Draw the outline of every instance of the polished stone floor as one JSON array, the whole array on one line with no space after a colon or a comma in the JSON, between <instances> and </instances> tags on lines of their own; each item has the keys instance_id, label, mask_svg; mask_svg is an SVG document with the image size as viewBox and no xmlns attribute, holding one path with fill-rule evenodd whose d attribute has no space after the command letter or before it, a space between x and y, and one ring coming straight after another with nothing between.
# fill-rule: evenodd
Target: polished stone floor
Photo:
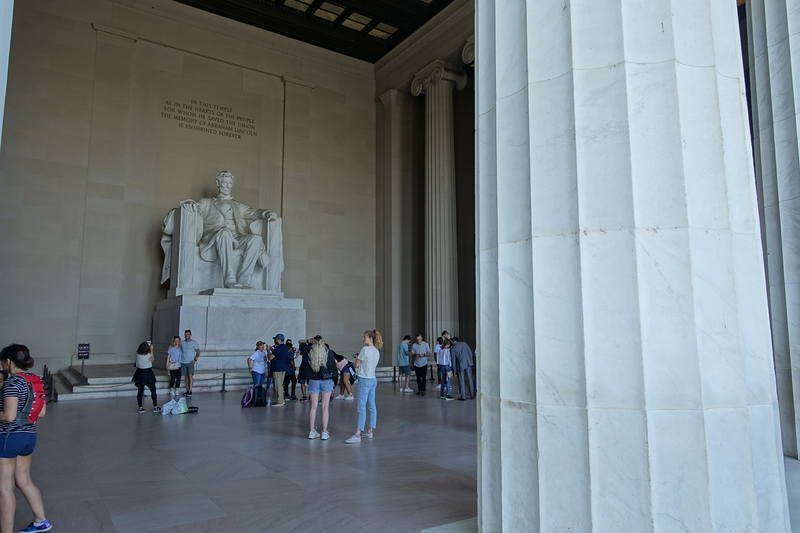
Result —
<instances>
[{"instance_id":1,"label":"polished stone floor","mask_svg":"<svg viewBox=\"0 0 800 533\"><path fill-rule=\"evenodd\" d=\"M199 414L162 417L149 412L138 416L133 398L52 403L40 425L39 443L34 458L33 478L43 491L48 516L61 532L200 532L267 531L272 533L302 531L357 531L409 532L465 520L476 516L476 415L474 402L443 402L432 396L399 395L389 383L379 385L378 401L379 417L376 439L355 446L342 443L352 433L356 422L354 402L333 401L330 442L307 441L307 405L292 401L283 407L242 409L239 404L241 392L195 394L192 403L199 407ZM26 525L31 515L20 496L16 524Z\"/></svg>"}]
</instances>

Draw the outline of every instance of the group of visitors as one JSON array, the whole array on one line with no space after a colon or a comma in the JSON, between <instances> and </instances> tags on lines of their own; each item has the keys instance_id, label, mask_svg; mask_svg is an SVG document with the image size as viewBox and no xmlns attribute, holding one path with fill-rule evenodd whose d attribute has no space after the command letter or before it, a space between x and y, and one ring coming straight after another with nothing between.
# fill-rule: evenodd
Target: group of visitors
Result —
<instances>
[{"instance_id":1,"label":"group of visitors","mask_svg":"<svg viewBox=\"0 0 800 533\"><path fill-rule=\"evenodd\" d=\"M399 370L400 392L405 393L415 392L410 386L410 380L412 364L416 378L417 388L416 395L426 396L426 388L429 358L435 356L439 386L439 397L444 400L453 400L452 393L452 379L455 374L458 380L459 396L458 400L465 401L467 396L473 400L476 393L475 384L472 375L474 364L474 354L468 344L457 337L451 336L448 331L443 331L436 341L433 351L422 333L418 333L412 344L412 336L406 335L400 343L397 349L397 362Z\"/></svg>"},{"instance_id":2,"label":"group of visitors","mask_svg":"<svg viewBox=\"0 0 800 533\"><path fill-rule=\"evenodd\" d=\"M167 351L165 365L170 375L168 388L170 396L174 399L178 397L181 384L181 377L185 378L186 388L185 396L191 399L196 365L201 353L199 343L193 339L191 330L186 329L183 341L177 336L173 337ZM153 368L154 357L152 342L148 340L141 343L138 348L134 365L135 371L131 381L137 388L137 402L139 415L144 413L143 401L145 388L149 389L153 406L153 412L160 413L161 409L158 404L156 385L156 378Z\"/></svg>"},{"instance_id":3,"label":"group of visitors","mask_svg":"<svg viewBox=\"0 0 800 533\"><path fill-rule=\"evenodd\" d=\"M341 382L352 385L350 367L343 357L337 360L336 356L320 336L314 338L309 350L309 364L311 372L308 383L308 390L311 400L309 412L309 430L308 439L328 440L331 436L328 430L330 399L334 389L334 377L338 375ZM366 330L362 336L363 345L352 366L357 377L358 390L357 399L357 421L355 433L344 442L348 444L356 444L361 442L363 438L372 439L377 425L377 409L375 399L377 380L375 372L379 359L379 350L383 345L382 336L378 330ZM322 417L321 432L317 431L317 406L321 405ZM352 398L352 389L343 386L343 390L349 390ZM370 418L367 424L367 410Z\"/></svg>"},{"instance_id":4,"label":"group of visitors","mask_svg":"<svg viewBox=\"0 0 800 533\"><path fill-rule=\"evenodd\" d=\"M358 385L357 406L358 416L355 433L344 442L351 444L361 443L362 437L372 439L377 425L377 410L375 400L375 394L377 383L375 372L379 359L379 350L383 344L381 334L376 330L367 330L362 337L363 345L353 364L342 356L335 353L320 335L300 342L299 365L299 380L304 399L309 399L309 428L308 439L329 440L330 402L335 387L334 380L339 380L342 399L354 399L352 386L355 381ZM280 370L272 370L276 391L280 391L285 378ZM270 349L271 354L275 352L275 347L281 345L283 335L276 335L276 345ZM254 376L254 386L259 386L264 379ZM291 358L293 370L298 366L297 361ZM264 352L263 343L259 342L257 348ZM321 410L321 424L316 423ZM278 403L272 405L283 405L279 396ZM369 423L367 423L367 410L369 414ZM248 361L255 356L261 358L254 353ZM275 356L269 362L275 361Z\"/></svg>"}]
</instances>

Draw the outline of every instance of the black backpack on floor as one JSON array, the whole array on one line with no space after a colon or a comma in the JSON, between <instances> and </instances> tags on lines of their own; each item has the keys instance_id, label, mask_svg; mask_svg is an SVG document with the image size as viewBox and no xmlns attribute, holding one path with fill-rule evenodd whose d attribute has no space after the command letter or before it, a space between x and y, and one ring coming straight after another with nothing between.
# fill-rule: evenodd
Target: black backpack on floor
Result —
<instances>
[{"instance_id":1,"label":"black backpack on floor","mask_svg":"<svg viewBox=\"0 0 800 533\"><path fill-rule=\"evenodd\" d=\"M267 405L267 395L266 391L263 386L258 386L253 388L252 403L251 401L250 407L262 407Z\"/></svg>"}]
</instances>

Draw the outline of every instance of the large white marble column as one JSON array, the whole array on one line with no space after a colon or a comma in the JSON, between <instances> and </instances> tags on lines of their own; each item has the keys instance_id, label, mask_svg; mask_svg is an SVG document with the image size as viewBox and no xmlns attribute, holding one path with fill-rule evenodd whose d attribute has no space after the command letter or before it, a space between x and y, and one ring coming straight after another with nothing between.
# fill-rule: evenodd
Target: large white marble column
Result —
<instances>
[{"instance_id":1,"label":"large white marble column","mask_svg":"<svg viewBox=\"0 0 800 533\"><path fill-rule=\"evenodd\" d=\"M761 0L748 2L747 7L751 86L751 104L755 127L753 132L757 179L762 191L764 231L772 335L784 451L786 455L797 457L800 440L800 224L800 151L798 147L797 111L800 106L800 65L795 64L800 54L800 46L796 35L800 29L800 11L786 0Z\"/></svg>"},{"instance_id":2,"label":"large white marble column","mask_svg":"<svg viewBox=\"0 0 800 533\"><path fill-rule=\"evenodd\" d=\"M488 0L477 2L478 199L480 404L479 522L483 532L556 531L597 532L726 531L790 532L761 248L735 3L709 0L628 2Z\"/></svg>"},{"instance_id":3,"label":"large white marble column","mask_svg":"<svg viewBox=\"0 0 800 533\"><path fill-rule=\"evenodd\" d=\"M8 71L10 51L10 45L12 28L14 0L6 0L0 3L0 144L2 141L2 131Z\"/></svg>"},{"instance_id":4,"label":"large white marble column","mask_svg":"<svg viewBox=\"0 0 800 533\"><path fill-rule=\"evenodd\" d=\"M411 89L413 96L425 93L425 259L425 308L426 332L429 338L434 338L444 330L457 333L459 324L458 307L458 281L455 170L453 119L453 89L463 89L468 81L465 73L443 61L437 59L417 73L412 80Z\"/></svg>"},{"instance_id":5,"label":"large white marble column","mask_svg":"<svg viewBox=\"0 0 800 533\"><path fill-rule=\"evenodd\" d=\"M391 89L379 95L382 127L381 136L381 161L377 193L381 215L379 219L379 255L382 259L379 272L379 284L378 324L383 333L385 346L396 347L404 336L418 328L421 320L421 310L417 312L421 281L413 251L420 246L416 236L423 226L421 222L408 215L415 209L422 211L416 204L421 196L414 178L413 149L416 136L414 106L415 100L408 92ZM394 349L383 350L381 364L396 365Z\"/></svg>"}]
</instances>

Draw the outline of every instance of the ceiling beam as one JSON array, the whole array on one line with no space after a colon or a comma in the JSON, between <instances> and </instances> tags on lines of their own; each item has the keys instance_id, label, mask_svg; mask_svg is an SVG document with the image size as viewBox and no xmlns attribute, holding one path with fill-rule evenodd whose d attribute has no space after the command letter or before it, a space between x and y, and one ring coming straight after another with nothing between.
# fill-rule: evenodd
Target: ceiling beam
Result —
<instances>
[{"instance_id":1,"label":"ceiling beam","mask_svg":"<svg viewBox=\"0 0 800 533\"><path fill-rule=\"evenodd\" d=\"M383 43L376 40L361 41L360 32L344 28L338 28L329 22L317 17L306 18L302 12L291 13L293 9L271 4L258 4L244 0L176 0L181 3L247 24L278 33L347 55L371 62L375 61L387 51Z\"/></svg>"},{"instance_id":2,"label":"ceiling beam","mask_svg":"<svg viewBox=\"0 0 800 533\"><path fill-rule=\"evenodd\" d=\"M413 2L419 3L425 7L423 3L418 0L402 0L398 2L383 0L337 0L332 0L342 5L346 6L359 13L389 24L395 27L404 29L410 34L423 24L428 20L428 14L426 10L414 9L410 10L406 7Z\"/></svg>"}]
</instances>

